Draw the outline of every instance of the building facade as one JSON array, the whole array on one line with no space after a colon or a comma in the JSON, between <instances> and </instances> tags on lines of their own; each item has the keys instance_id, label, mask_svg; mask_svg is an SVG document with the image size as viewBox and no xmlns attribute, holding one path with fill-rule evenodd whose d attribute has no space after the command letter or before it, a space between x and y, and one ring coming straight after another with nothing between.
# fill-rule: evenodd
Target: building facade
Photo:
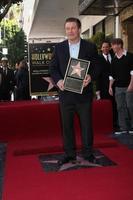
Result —
<instances>
[{"instance_id":1,"label":"building facade","mask_svg":"<svg viewBox=\"0 0 133 200\"><path fill-rule=\"evenodd\" d=\"M125 48L131 52L133 52L133 36L132 38L133 32L133 1L131 0L112 0L108 1L102 0L80 0L79 3L79 10L80 14L85 15L95 15L100 19L101 16L106 16L97 23L92 27L87 29L87 26L86 28L86 32L82 33L84 34L92 32L90 33L92 34L88 34L90 37L98 32L104 32L105 36L109 36L110 38L115 37L119 37L123 39Z\"/></svg>"}]
</instances>

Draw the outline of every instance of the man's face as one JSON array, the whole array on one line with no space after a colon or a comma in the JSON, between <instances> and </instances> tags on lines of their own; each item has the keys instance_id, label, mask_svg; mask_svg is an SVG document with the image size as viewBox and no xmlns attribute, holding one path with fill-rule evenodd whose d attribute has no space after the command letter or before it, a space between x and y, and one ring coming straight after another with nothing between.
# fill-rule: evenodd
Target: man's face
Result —
<instances>
[{"instance_id":1,"label":"man's face","mask_svg":"<svg viewBox=\"0 0 133 200\"><path fill-rule=\"evenodd\" d=\"M119 52L122 48L120 44L112 44L112 48L114 52L115 53Z\"/></svg>"},{"instance_id":2,"label":"man's face","mask_svg":"<svg viewBox=\"0 0 133 200\"><path fill-rule=\"evenodd\" d=\"M75 22L67 22L65 25L66 37L67 35L68 40L73 41L79 38L80 36L81 28L80 30Z\"/></svg>"},{"instance_id":3,"label":"man's face","mask_svg":"<svg viewBox=\"0 0 133 200\"><path fill-rule=\"evenodd\" d=\"M19 69L19 64L17 62L15 65L16 70L17 69Z\"/></svg>"},{"instance_id":4,"label":"man's face","mask_svg":"<svg viewBox=\"0 0 133 200\"><path fill-rule=\"evenodd\" d=\"M101 49L103 54L104 53L106 55L109 53L110 49L110 45L107 43L103 43Z\"/></svg>"},{"instance_id":5,"label":"man's face","mask_svg":"<svg viewBox=\"0 0 133 200\"><path fill-rule=\"evenodd\" d=\"M21 68L23 65L22 61L21 63L20 61L18 68Z\"/></svg>"},{"instance_id":6,"label":"man's face","mask_svg":"<svg viewBox=\"0 0 133 200\"><path fill-rule=\"evenodd\" d=\"M7 63L9 63L5 60L2 61L2 66L5 67L7 67Z\"/></svg>"}]
</instances>

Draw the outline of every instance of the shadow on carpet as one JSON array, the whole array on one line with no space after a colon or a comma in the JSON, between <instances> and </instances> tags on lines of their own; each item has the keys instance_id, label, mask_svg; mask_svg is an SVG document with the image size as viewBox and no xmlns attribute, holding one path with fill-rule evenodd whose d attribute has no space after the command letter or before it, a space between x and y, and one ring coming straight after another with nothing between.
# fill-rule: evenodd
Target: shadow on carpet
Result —
<instances>
[{"instance_id":1,"label":"shadow on carpet","mask_svg":"<svg viewBox=\"0 0 133 200\"><path fill-rule=\"evenodd\" d=\"M5 163L6 149L6 144L2 143L0 143L0 200L2 199L2 188L4 176L4 167Z\"/></svg>"},{"instance_id":2,"label":"shadow on carpet","mask_svg":"<svg viewBox=\"0 0 133 200\"><path fill-rule=\"evenodd\" d=\"M116 139L122 144L126 145L129 149L133 149L133 135L126 133L128 134L115 135L111 136Z\"/></svg>"},{"instance_id":3,"label":"shadow on carpet","mask_svg":"<svg viewBox=\"0 0 133 200\"><path fill-rule=\"evenodd\" d=\"M49 172L57 172L69 170L75 170L83 168L101 167L112 166L116 165L116 163L111 160L101 152L98 150L94 150L94 155L96 159L96 162L94 163L89 162L83 159L81 153L77 153L77 161L75 163L71 163L71 162L65 164L61 166L58 165L58 160L62 159L64 156L64 154L60 154L44 155L39 156L39 159L44 170L44 171Z\"/></svg>"}]
</instances>

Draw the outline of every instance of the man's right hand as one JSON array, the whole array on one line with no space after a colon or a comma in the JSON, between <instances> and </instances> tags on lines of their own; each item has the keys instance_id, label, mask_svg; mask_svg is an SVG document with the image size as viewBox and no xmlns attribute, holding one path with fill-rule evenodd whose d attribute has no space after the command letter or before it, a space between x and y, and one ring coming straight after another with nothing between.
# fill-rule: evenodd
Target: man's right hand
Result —
<instances>
[{"instance_id":1,"label":"man's right hand","mask_svg":"<svg viewBox=\"0 0 133 200\"><path fill-rule=\"evenodd\" d=\"M101 99L100 93L99 89L97 92L96 90L96 99L99 100Z\"/></svg>"},{"instance_id":2,"label":"man's right hand","mask_svg":"<svg viewBox=\"0 0 133 200\"><path fill-rule=\"evenodd\" d=\"M109 87L109 93L112 97L113 95L113 91L112 87Z\"/></svg>"},{"instance_id":3,"label":"man's right hand","mask_svg":"<svg viewBox=\"0 0 133 200\"><path fill-rule=\"evenodd\" d=\"M63 80L59 80L57 83L58 88L62 91L64 91L64 81Z\"/></svg>"}]
</instances>

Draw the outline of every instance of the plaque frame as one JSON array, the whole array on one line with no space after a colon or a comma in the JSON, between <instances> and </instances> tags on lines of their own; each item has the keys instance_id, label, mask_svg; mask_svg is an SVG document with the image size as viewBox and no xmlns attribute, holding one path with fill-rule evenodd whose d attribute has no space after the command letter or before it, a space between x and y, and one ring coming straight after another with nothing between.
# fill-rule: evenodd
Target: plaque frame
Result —
<instances>
[{"instance_id":1,"label":"plaque frame","mask_svg":"<svg viewBox=\"0 0 133 200\"><path fill-rule=\"evenodd\" d=\"M81 94L82 94L83 90L83 82L87 75L89 69L90 63L90 61L85 60L81 59L77 59L72 57L70 57L67 67L66 72L64 78L64 86L65 90L76 93ZM75 70L74 69L75 66L78 66L80 68L79 71L74 73ZM73 63L76 63L76 65L74 64L73 66Z\"/></svg>"}]
</instances>

